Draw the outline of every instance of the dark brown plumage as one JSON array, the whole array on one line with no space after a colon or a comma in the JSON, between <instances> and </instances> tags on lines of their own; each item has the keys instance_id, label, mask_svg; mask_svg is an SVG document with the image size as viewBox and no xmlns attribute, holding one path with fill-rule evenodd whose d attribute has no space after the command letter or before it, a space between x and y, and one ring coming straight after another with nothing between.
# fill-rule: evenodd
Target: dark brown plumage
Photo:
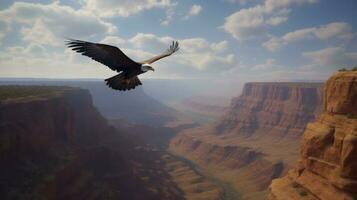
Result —
<instances>
[{"instance_id":1,"label":"dark brown plumage","mask_svg":"<svg viewBox=\"0 0 357 200\"><path fill-rule=\"evenodd\" d=\"M168 56L169 56L179 50L178 42L173 42L169 49L163 53L148 60L141 62L136 62L131 59L122 52L119 48L112 46L104 44L94 43L78 40L71 40L66 41L66 45L74 51L75 51L91 58L96 61L101 63L113 70L120 73L105 80L107 85L113 89L120 90L129 90L133 89L137 86L142 84L137 76L150 70L154 71L154 69L149 65L156 61Z\"/></svg>"}]
</instances>

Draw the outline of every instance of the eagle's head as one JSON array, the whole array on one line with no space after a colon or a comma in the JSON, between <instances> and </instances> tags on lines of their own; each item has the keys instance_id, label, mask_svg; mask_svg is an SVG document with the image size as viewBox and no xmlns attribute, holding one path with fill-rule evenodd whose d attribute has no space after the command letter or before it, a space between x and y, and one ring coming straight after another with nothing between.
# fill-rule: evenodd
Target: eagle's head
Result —
<instances>
[{"instance_id":1,"label":"eagle's head","mask_svg":"<svg viewBox=\"0 0 357 200\"><path fill-rule=\"evenodd\" d=\"M150 71L148 70L154 71L154 68L148 64L142 64L141 69L141 71L145 72Z\"/></svg>"}]
</instances>

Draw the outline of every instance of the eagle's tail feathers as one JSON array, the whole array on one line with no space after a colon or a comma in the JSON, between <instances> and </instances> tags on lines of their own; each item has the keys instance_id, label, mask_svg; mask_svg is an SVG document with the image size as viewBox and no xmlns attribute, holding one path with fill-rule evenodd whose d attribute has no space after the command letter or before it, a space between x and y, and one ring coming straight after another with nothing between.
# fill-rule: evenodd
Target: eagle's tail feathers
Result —
<instances>
[{"instance_id":1,"label":"eagle's tail feathers","mask_svg":"<svg viewBox=\"0 0 357 200\"><path fill-rule=\"evenodd\" d=\"M132 78L127 78L121 73L107 79L105 79L106 83L109 87L113 89L122 91L134 89L136 86L141 85L142 85L141 81L139 80L137 76L131 77Z\"/></svg>"}]
</instances>

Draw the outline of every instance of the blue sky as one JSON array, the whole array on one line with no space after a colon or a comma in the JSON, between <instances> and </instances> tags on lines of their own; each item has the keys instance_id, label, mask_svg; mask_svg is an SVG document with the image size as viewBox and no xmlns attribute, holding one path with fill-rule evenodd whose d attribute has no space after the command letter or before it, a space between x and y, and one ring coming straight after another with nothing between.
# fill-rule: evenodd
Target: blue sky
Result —
<instances>
[{"instance_id":1,"label":"blue sky","mask_svg":"<svg viewBox=\"0 0 357 200\"><path fill-rule=\"evenodd\" d=\"M73 53L64 47L63 39L67 37L111 44L119 47L130 56L139 61L160 53L168 47L171 40L178 40L182 46L179 53L154 64L156 72L144 74L144 78L167 78L172 79L195 78L223 80L258 81L323 80L339 68L357 66L357 0L241 0L192 1L158 0L62 0L58 1L42 0L15 1L3 0L0 4L0 77L70 78L105 78L115 73L104 66L78 54Z\"/></svg>"}]
</instances>

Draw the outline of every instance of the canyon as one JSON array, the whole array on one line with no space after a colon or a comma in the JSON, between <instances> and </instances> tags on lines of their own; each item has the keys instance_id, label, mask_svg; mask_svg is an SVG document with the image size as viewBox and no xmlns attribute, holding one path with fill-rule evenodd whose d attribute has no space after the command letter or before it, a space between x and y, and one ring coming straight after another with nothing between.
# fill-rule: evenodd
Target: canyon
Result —
<instances>
[{"instance_id":1,"label":"canyon","mask_svg":"<svg viewBox=\"0 0 357 200\"><path fill-rule=\"evenodd\" d=\"M277 178L286 173L288 169L294 165L298 156L299 141L307 123L315 119L322 110L323 83L246 83L240 96L232 99L231 104L227 111L218 121L198 127L182 131L171 140L169 147L169 151L177 155L183 156L196 164L212 175L231 184L241 195L241 199L264 199L272 179Z\"/></svg>"},{"instance_id":2,"label":"canyon","mask_svg":"<svg viewBox=\"0 0 357 200\"><path fill-rule=\"evenodd\" d=\"M274 180L269 188L268 200L302 199L323 200L334 200L338 199L349 200L357 199L357 71L335 73L326 83L325 87L323 113L320 114L317 119L307 125L301 144L299 162L284 177Z\"/></svg>"},{"instance_id":3,"label":"canyon","mask_svg":"<svg viewBox=\"0 0 357 200\"><path fill-rule=\"evenodd\" d=\"M61 82L54 82L38 85L30 83L25 86L0 86L0 186L0 198L5 199L156 199L209 199L213 200L260 199L278 200L287 199L304 199L325 200L342 199L351 200L356 198L356 170L357 93L356 88L357 72L338 72L325 83L281 82L251 82L244 85L241 95L232 99L229 107L224 105L226 100L211 99L198 95L187 98L184 94L177 104L163 104L150 97L141 90L123 95L114 94L106 90L97 82L71 82L66 86ZM170 99L171 95L164 98Z\"/></svg>"}]
</instances>

